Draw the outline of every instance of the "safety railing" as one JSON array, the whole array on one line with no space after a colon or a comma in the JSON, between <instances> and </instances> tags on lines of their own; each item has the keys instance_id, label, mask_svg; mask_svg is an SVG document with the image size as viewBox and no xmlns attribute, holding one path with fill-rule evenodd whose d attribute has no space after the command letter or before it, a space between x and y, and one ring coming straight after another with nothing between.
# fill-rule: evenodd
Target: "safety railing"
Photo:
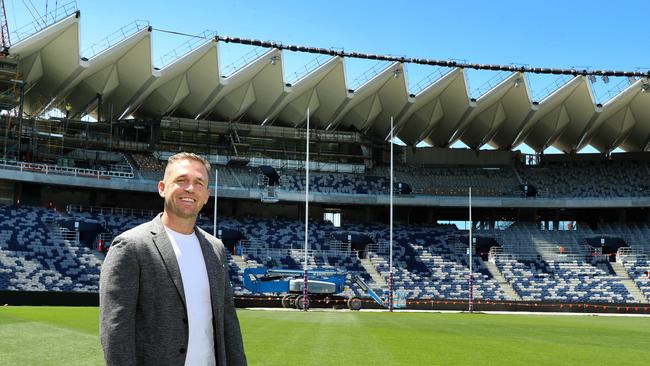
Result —
<instances>
[{"instance_id":1,"label":"safety railing","mask_svg":"<svg viewBox=\"0 0 650 366\"><path fill-rule=\"evenodd\" d=\"M157 67L161 69L165 67L179 59L180 57L189 53L193 50L203 45L213 39L217 36L217 32L209 30L205 30L199 34L194 36L188 40L184 42L179 45L159 58Z\"/></svg>"},{"instance_id":2,"label":"safety railing","mask_svg":"<svg viewBox=\"0 0 650 366\"><path fill-rule=\"evenodd\" d=\"M230 77L238 71L255 60L259 58L267 52L264 48L252 48L252 49L239 58L223 68L222 77Z\"/></svg>"},{"instance_id":3,"label":"safety railing","mask_svg":"<svg viewBox=\"0 0 650 366\"><path fill-rule=\"evenodd\" d=\"M346 173L363 173L366 167L362 164L335 163L310 161L309 167L311 171L333 172ZM254 167L264 165L268 165L278 169L288 169L297 170L304 169L305 165L305 161L293 160L287 160L258 157L251 157L248 165Z\"/></svg>"},{"instance_id":4,"label":"safety railing","mask_svg":"<svg viewBox=\"0 0 650 366\"><path fill-rule=\"evenodd\" d=\"M152 217L158 214L158 211L145 209L118 208L110 207L86 206L82 205L66 205L66 211L68 214L79 213L84 213L106 214L124 216L135 216Z\"/></svg>"},{"instance_id":5,"label":"safety railing","mask_svg":"<svg viewBox=\"0 0 650 366\"><path fill-rule=\"evenodd\" d=\"M346 253L351 251L351 244L347 242L343 242L332 238L328 239L326 239L326 244L330 249L331 251L340 252L346 252Z\"/></svg>"},{"instance_id":6,"label":"safety railing","mask_svg":"<svg viewBox=\"0 0 650 366\"><path fill-rule=\"evenodd\" d=\"M112 233L101 233L98 235L98 239L102 241L102 242L106 244L104 245L112 243L114 236Z\"/></svg>"},{"instance_id":7,"label":"safety railing","mask_svg":"<svg viewBox=\"0 0 650 366\"><path fill-rule=\"evenodd\" d=\"M472 90L471 97L475 99L479 98L492 89L501 83L510 76L513 74L509 71L502 71L496 73L489 79L480 86Z\"/></svg>"},{"instance_id":8,"label":"safety railing","mask_svg":"<svg viewBox=\"0 0 650 366\"><path fill-rule=\"evenodd\" d=\"M379 61L373 65L361 75L354 79L350 85L351 90L355 91L361 86L365 84L370 80L376 76L381 72L387 68L390 64L384 61Z\"/></svg>"},{"instance_id":9,"label":"safety railing","mask_svg":"<svg viewBox=\"0 0 650 366\"><path fill-rule=\"evenodd\" d=\"M258 187L260 190L260 198L262 202L267 203L274 203L280 201L277 194L276 185L269 185L269 178L262 174L257 175L258 181Z\"/></svg>"},{"instance_id":10,"label":"safety railing","mask_svg":"<svg viewBox=\"0 0 650 366\"><path fill-rule=\"evenodd\" d=\"M87 59L91 59L100 53L121 42L136 33L150 26L149 22L144 20L137 20L124 26L109 35L103 39L95 43L82 51L82 56Z\"/></svg>"},{"instance_id":11,"label":"safety railing","mask_svg":"<svg viewBox=\"0 0 650 366\"><path fill-rule=\"evenodd\" d=\"M489 261L494 263L496 259L498 256L503 254L503 249L502 247L498 247L495 246L491 247L488 253L488 259Z\"/></svg>"},{"instance_id":12,"label":"safety railing","mask_svg":"<svg viewBox=\"0 0 650 366\"><path fill-rule=\"evenodd\" d=\"M91 177L99 179L122 178L133 178L134 176L133 172L121 171L85 169L68 167L39 163L34 163L6 160L0 160L0 167L8 169L12 169L21 171L48 174L64 175L84 177Z\"/></svg>"},{"instance_id":13,"label":"safety railing","mask_svg":"<svg viewBox=\"0 0 650 366\"><path fill-rule=\"evenodd\" d=\"M79 231L77 230L68 230L70 229L59 227L59 232L63 240L69 241L75 243L75 244L79 244Z\"/></svg>"},{"instance_id":14,"label":"safety railing","mask_svg":"<svg viewBox=\"0 0 650 366\"><path fill-rule=\"evenodd\" d=\"M430 86L454 70L453 68L437 68L424 78L417 83L413 88L412 93L413 95L417 95Z\"/></svg>"},{"instance_id":15,"label":"safety railing","mask_svg":"<svg viewBox=\"0 0 650 366\"><path fill-rule=\"evenodd\" d=\"M326 63L332 57L328 55L319 55L306 64L300 67L297 71L293 72L287 80L287 84L293 85L300 80L313 71Z\"/></svg>"},{"instance_id":16,"label":"safety railing","mask_svg":"<svg viewBox=\"0 0 650 366\"><path fill-rule=\"evenodd\" d=\"M620 80L616 83L609 89L599 96L598 100L602 102L607 102L609 101L629 87L638 80L634 77L630 77L628 78L624 78Z\"/></svg>"},{"instance_id":17,"label":"safety railing","mask_svg":"<svg viewBox=\"0 0 650 366\"><path fill-rule=\"evenodd\" d=\"M285 257L304 258L305 253L304 249L296 248L270 248L251 246L244 246L242 248L242 254L245 256L252 256L260 258L280 258ZM356 252L349 251L329 250L310 250L307 251L307 257L312 259L316 257L323 257L347 255L351 255L356 256Z\"/></svg>"},{"instance_id":18,"label":"safety railing","mask_svg":"<svg viewBox=\"0 0 650 366\"><path fill-rule=\"evenodd\" d=\"M370 252L378 254L388 254L389 252L389 248L390 246L388 241L379 241L379 242L367 244L366 249Z\"/></svg>"},{"instance_id":19,"label":"safety railing","mask_svg":"<svg viewBox=\"0 0 650 366\"><path fill-rule=\"evenodd\" d=\"M575 77L571 75L561 75L548 85L539 91L533 94L533 101L538 102L543 100L566 84Z\"/></svg>"},{"instance_id":20,"label":"safety railing","mask_svg":"<svg viewBox=\"0 0 650 366\"><path fill-rule=\"evenodd\" d=\"M331 140L343 142L360 142L359 134L348 132L336 131L314 130L310 129L310 139L315 140ZM307 133L306 129L295 129L293 135L295 138L305 139Z\"/></svg>"},{"instance_id":21,"label":"safety railing","mask_svg":"<svg viewBox=\"0 0 650 366\"><path fill-rule=\"evenodd\" d=\"M27 5L27 9L35 20L30 23L20 27L11 33L12 44L15 44L35 34L49 26L75 13L78 9L76 1L70 1L51 10L47 10L43 15L39 14L35 8L30 9Z\"/></svg>"},{"instance_id":22,"label":"safety railing","mask_svg":"<svg viewBox=\"0 0 650 366\"><path fill-rule=\"evenodd\" d=\"M637 248L626 247L622 247L617 250L616 257L616 262L623 263L627 261L634 261L639 258L646 256L644 252Z\"/></svg>"},{"instance_id":23,"label":"safety railing","mask_svg":"<svg viewBox=\"0 0 650 366\"><path fill-rule=\"evenodd\" d=\"M240 134L253 135L262 135L267 138L271 137L286 138L297 138L304 139L306 136L306 129L301 129L268 125L264 126L256 126L248 124L221 122L180 118L172 118L168 117L161 120L161 127L186 131L207 130L216 133L228 134L235 130ZM361 141L360 134L356 132L336 131L329 131L310 129L310 139L331 142L346 142L357 143Z\"/></svg>"}]
</instances>

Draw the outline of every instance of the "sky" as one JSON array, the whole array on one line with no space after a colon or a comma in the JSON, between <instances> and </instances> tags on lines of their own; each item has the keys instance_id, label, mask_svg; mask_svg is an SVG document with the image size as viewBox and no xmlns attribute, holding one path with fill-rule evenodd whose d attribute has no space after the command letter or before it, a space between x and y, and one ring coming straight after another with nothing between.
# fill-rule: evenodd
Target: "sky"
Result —
<instances>
[{"instance_id":1,"label":"sky","mask_svg":"<svg viewBox=\"0 0 650 366\"><path fill-rule=\"evenodd\" d=\"M647 16L650 12L650 1L633 0L605 1L600 0L492 1L364 1L360 0L248 1L135 1L114 0L108 1L84 0L72 1L8 0L5 4L10 33L32 23L48 11L53 16L55 8L72 3L81 11L80 49L85 50L124 27L136 21L146 21L155 29L152 35L154 66L162 65L158 58L174 50L184 52L188 41L197 42L195 38L170 34L166 31L197 35L206 30L223 35L358 52L444 60L453 59L476 63L503 64L521 64L529 66L631 71L650 68L650 49L648 45ZM313 61L315 55L284 51L283 56L285 79L291 81L302 74L305 65ZM353 86L364 81L363 74L373 67L378 70L388 65L376 66L374 61L347 59L345 64L348 85ZM258 52L254 47L220 43L219 56L223 67L239 60L246 54ZM486 82L504 77L495 72L468 70L470 94L477 96L486 91ZM410 93L415 91L417 83L429 75L441 71L429 66L406 65ZM606 85L599 79L593 86L597 103L605 101L627 81L614 78ZM528 79L532 95L540 97L548 86L556 82L557 77L530 75Z\"/></svg>"}]
</instances>

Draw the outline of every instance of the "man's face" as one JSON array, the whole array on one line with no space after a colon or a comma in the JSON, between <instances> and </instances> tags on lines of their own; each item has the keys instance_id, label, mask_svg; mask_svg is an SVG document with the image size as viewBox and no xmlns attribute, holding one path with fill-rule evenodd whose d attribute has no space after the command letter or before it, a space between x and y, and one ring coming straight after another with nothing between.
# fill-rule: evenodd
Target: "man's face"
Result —
<instances>
[{"instance_id":1,"label":"man's face","mask_svg":"<svg viewBox=\"0 0 650 366\"><path fill-rule=\"evenodd\" d=\"M159 195L165 199L165 210L166 214L173 218L190 219L195 219L203 206L207 203L210 195L210 190L208 187L208 173L201 162L193 160L184 159L175 162L170 166L163 181L158 182Z\"/></svg>"}]
</instances>

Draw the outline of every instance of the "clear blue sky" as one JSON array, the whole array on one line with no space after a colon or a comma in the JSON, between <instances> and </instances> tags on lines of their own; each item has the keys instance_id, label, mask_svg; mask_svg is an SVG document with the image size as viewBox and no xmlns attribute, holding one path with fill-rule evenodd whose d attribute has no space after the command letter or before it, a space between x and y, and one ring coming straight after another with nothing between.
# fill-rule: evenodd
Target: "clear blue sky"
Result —
<instances>
[{"instance_id":1,"label":"clear blue sky","mask_svg":"<svg viewBox=\"0 0 650 366\"><path fill-rule=\"evenodd\" d=\"M460 59L478 63L519 64L548 67L588 66L594 69L633 70L638 67L650 68L650 48L648 44L647 18L650 13L650 1L630 0L608 1L558 0L536 1L356 1L352 0L308 1L166 1L80 0L76 2L81 12L81 44L84 49L135 20L147 20L155 28L197 34L207 29L226 35L328 48L335 47L351 51L436 59ZM26 5L32 3L41 14L66 1L5 0L10 28L15 29L34 20ZM154 60L173 49L188 38L155 31L153 35ZM315 56L284 52L286 79ZM349 84L375 63L371 61L347 60L346 69ZM220 58L224 66L237 59L251 48L222 45ZM435 69L431 67L407 65L409 84L414 85ZM478 88L496 73L469 71L470 89ZM533 94L547 86L555 77L529 76ZM601 99L619 80L612 80L607 86L599 80L594 86L597 98Z\"/></svg>"}]
</instances>

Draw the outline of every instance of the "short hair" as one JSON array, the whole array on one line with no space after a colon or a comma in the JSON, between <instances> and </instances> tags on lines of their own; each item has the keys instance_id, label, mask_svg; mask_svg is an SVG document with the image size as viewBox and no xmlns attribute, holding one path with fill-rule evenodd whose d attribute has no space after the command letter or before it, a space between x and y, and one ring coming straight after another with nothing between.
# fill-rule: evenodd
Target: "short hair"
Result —
<instances>
[{"instance_id":1,"label":"short hair","mask_svg":"<svg viewBox=\"0 0 650 366\"><path fill-rule=\"evenodd\" d=\"M190 160L197 161L203 164L205 168L208 175L209 180L210 171L211 167L209 162L203 157L197 154L186 152L181 152L168 157L167 163L164 174L164 177L167 177L168 172L170 166L179 161L184 160Z\"/></svg>"}]
</instances>

